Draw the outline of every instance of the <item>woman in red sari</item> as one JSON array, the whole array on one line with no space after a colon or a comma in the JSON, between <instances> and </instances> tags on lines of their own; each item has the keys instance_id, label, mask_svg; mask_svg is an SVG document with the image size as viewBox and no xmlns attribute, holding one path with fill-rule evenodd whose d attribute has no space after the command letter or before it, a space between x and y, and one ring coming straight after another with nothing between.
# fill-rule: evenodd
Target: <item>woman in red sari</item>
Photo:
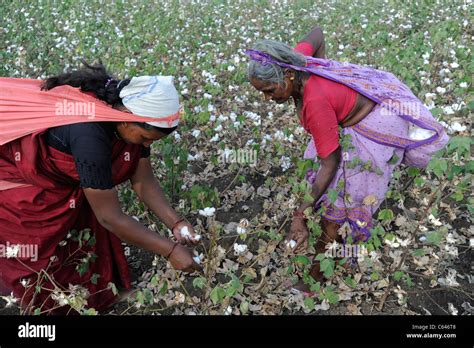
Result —
<instances>
[{"instance_id":1,"label":"woman in red sari","mask_svg":"<svg viewBox=\"0 0 474 348\"><path fill-rule=\"evenodd\" d=\"M174 269L192 272L200 269L190 250L180 244L195 244L197 239L192 226L178 215L168 202L158 182L154 176L149 158L151 143L166 136L176 128L179 116L179 99L170 76L146 76L118 81L112 78L101 64L92 66L86 64L82 69L50 78L41 85L41 81L1 78L0 99L0 213L0 245L5 252L0 254L0 293L12 293L29 313L64 313L83 312L87 307L102 311L117 300L116 286L128 291L131 287L128 268L121 241L138 246L168 258ZM178 242L162 237L122 212L115 186L129 179L136 194L160 220L171 229ZM76 106L81 102L87 104L94 113L85 118L72 108L72 113L65 113L68 106ZM189 232L184 239L180 232L186 226ZM58 113L62 101L65 108Z\"/></svg>"}]
</instances>

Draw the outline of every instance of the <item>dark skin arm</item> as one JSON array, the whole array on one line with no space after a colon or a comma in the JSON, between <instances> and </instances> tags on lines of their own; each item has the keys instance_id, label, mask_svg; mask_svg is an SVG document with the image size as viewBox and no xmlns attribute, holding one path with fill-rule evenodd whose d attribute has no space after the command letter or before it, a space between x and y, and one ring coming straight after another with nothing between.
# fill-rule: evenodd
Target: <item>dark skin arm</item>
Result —
<instances>
[{"instance_id":1,"label":"dark skin arm","mask_svg":"<svg viewBox=\"0 0 474 348\"><path fill-rule=\"evenodd\" d=\"M173 226L180 218L176 212L169 203L159 183L153 173L149 158L141 158L138 166L132 178L131 179L132 187L139 197L146 205L170 230ZM190 234L194 236L194 229L186 220L177 225L173 232L174 235L178 241L182 243L197 244L197 240L186 238L182 238L179 231L182 227L187 226Z\"/></svg>"},{"instance_id":2,"label":"dark skin arm","mask_svg":"<svg viewBox=\"0 0 474 348\"><path fill-rule=\"evenodd\" d=\"M341 154L341 148L339 147L327 157L323 159L320 159L321 167L313 185L311 195L314 200L309 202L303 202L297 210L298 212L302 212L313 205L326 191L333 179L336 173L340 162ZM303 250L307 247L307 241L309 234L309 232L303 219L299 217L294 217L292 223L289 233L285 241L293 240L297 243L294 250L295 252L299 252Z\"/></svg>"},{"instance_id":3,"label":"dark skin arm","mask_svg":"<svg viewBox=\"0 0 474 348\"><path fill-rule=\"evenodd\" d=\"M321 28L317 26L316 26L312 28L312 30L299 42L306 42L311 44L314 49L312 56L316 58L321 58L325 59L325 45L324 36L323 32Z\"/></svg>"},{"instance_id":4,"label":"dark skin arm","mask_svg":"<svg viewBox=\"0 0 474 348\"><path fill-rule=\"evenodd\" d=\"M192 272L201 268L195 263L189 250L181 245L177 245L173 250L174 243L170 240L161 236L147 228L132 218L122 212L119 203L117 192L115 188L107 190L85 188L84 193L92 209L100 224L119 238L126 242L163 256L168 256L172 265L175 269Z\"/></svg>"}]
</instances>

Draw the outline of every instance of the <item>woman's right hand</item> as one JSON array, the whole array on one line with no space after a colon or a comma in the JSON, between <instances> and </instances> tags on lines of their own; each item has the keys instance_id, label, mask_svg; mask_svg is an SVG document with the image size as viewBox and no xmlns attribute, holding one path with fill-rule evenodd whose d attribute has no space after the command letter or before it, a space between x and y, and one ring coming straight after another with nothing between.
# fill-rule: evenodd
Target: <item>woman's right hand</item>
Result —
<instances>
[{"instance_id":1,"label":"woman's right hand","mask_svg":"<svg viewBox=\"0 0 474 348\"><path fill-rule=\"evenodd\" d=\"M182 270L182 271L191 273L195 271L201 271L202 267L193 260L193 255L191 251L187 248L179 244L177 244L169 256L169 260L174 269L178 270Z\"/></svg>"},{"instance_id":2,"label":"woman's right hand","mask_svg":"<svg viewBox=\"0 0 474 348\"><path fill-rule=\"evenodd\" d=\"M297 253L304 251L308 246L309 231L307 227L304 219L298 218L294 218L291 225L290 230L285 240L285 244L289 243L293 239L296 243L296 244L293 250L296 254Z\"/></svg>"}]
</instances>

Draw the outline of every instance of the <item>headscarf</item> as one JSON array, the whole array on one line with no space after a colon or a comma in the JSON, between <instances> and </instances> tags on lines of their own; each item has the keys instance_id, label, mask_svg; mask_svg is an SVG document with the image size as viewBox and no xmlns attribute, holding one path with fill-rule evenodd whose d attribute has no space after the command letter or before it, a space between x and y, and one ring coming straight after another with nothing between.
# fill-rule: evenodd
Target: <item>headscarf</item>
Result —
<instances>
[{"instance_id":1,"label":"headscarf","mask_svg":"<svg viewBox=\"0 0 474 348\"><path fill-rule=\"evenodd\" d=\"M125 107L134 114L138 116L149 117L154 120L145 123L158 127L165 128L172 128L178 125L180 114L180 106L178 93L174 85L172 76L141 76L139 77L133 77L128 85L123 88L120 92L120 96Z\"/></svg>"}]
</instances>

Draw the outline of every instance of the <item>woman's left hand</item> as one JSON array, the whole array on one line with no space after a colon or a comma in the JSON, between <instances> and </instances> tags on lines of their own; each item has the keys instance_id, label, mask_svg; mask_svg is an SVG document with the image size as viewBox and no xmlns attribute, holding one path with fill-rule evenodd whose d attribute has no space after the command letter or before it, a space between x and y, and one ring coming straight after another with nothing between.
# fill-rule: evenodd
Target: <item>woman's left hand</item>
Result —
<instances>
[{"instance_id":1,"label":"woman's left hand","mask_svg":"<svg viewBox=\"0 0 474 348\"><path fill-rule=\"evenodd\" d=\"M199 243L200 239L200 235L196 234L191 224L185 220L183 220L175 226L172 232L175 237L180 244L182 244L195 245Z\"/></svg>"}]
</instances>

